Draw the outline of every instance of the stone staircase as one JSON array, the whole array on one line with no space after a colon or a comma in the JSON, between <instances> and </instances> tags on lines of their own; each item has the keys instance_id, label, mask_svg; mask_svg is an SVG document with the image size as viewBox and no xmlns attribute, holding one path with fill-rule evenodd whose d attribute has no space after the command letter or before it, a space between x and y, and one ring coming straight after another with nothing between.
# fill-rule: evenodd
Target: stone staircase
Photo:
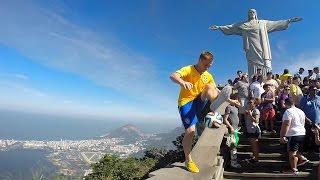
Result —
<instances>
[{"instance_id":1,"label":"stone staircase","mask_svg":"<svg viewBox=\"0 0 320 180\"><path fill-rule=\"evenodd\" d=\"M227 179L317 179L319 178L316 172L317 167L315 165L317 158L315 154L304 155L312 162L298 168L300 173L296 175L292 174L285 174L281 172L284 168L288 167L288 158L286 152L286 145L279 144L279 134L281 123L277 121L275 128L278 133L274 134L266 133L268 134L263 134L261 139L259 139L260 153L259 162L255 164L249 164L240 160L250 158L251 152L250 144L248 140L244 135L240 137L240 144L238 148L238 159L243 168L238 169L230 168L226 168L224 172L224 178Z\"/></svg>"},{"instance_id":2,"label":"stone staircase","mask_svg":"<svg viewBox=\"0 0 320 180\"><path fill-rule=\"evenodd\" d=\"M304 155L312 162L298 168L300 173L296 175L292 174L285 174L281 172L285 167L288 167L288 160L286 152L286 145L281 145L279 142L279 134L281 123L277 122L275 128L278 133L274 134L263 134L261 139L259 140L260 152L259 162L253 165L241 161L242 168L236 169L224 166L224 162L230 162L227 158L223 159L224 148L222 147L220 152L220 145L225 144L222 141L224 133L226 132L226 128L224 125L217 129L205 128L196 145L193 149L191 153L194 160L199 166L200 170L200 173L191 173L186 170L183 163L174 163L164 168L151 172L148 179L153 180L204 180L215 179L219 180L226 179L274 179L274 180L281 179L285 180L302 179L320 180L320 176L317 172L317 168L316 163L318 163L319 155L313 154ZM238 148L238 160L243 160L251 157L251 149L249 141L243 134L240 138L240 144Z\"/></svg>"}]
</instances>

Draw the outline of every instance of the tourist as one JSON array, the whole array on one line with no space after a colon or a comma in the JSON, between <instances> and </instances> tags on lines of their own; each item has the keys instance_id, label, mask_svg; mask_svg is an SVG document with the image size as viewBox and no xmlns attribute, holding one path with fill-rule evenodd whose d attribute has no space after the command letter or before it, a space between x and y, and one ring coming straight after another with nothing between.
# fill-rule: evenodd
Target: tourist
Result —
<instances>
[{"instance_id":1,"label":"tourist","mask_svg":"<svg viewBox=\"0 0 320 180\"><path fill-rule=\"evenodd\" d=\"M314 67L313 70L314 74L313 75L313 79L316 80L319 78L320 78L320 76L319 67Z\"/></svg>"},{"instance_id":2,"label":"tourist","mask_svg":"<svg viewBox=\"0 0 320 180\"><path fill-rule=\"evenodd\" d=\"M290 86L290 96L293 98L295 106L299 107L299 103L303 95L301 88L299 86L299 78L297 77L293 77L293 80L291 85Z\"/></svg>"},{"instance_id":3,"label":"tourist","mask_svg":"<svg viewBox=\"0 0 320 180\"><path fill-rule=\"evenodd\" d=\"M304 70L305 72L304 68L300 67L298 72L294 75L294 77L298 77L300 80L301 81L302 81L304 77L303 76Z\"/></svg>"},{"instance_id":4,"label":"tourist","mask_svg":"<svg viewBox=\"0 0 320 180\"><path fill-rule=\"evenodd\" d=\"M204 123L198 123L199 121L203 121L204 116L210 111L214 112L215 108L218 108L223 102L227 101L230 103L236 102L230 99L230 95L232 92L232 88L227 86L221 90L221 93L217 88L215 82L212 75L207 71L212 65L213 61L213 54L206 51L201 53L199 58L197 64L183 67L170 75L170 79L175 83L179 84L181 88L178 101L178 107L180 115L183 125L185 129L185 134L182 143L185 156L185 164L187 169L191 172L195 173L199 172L199 169L195 162L193 162L191 155L191 151L193 139L195 132L197 126ZM201 133L197 130L198 136Z\"/></svg>"},{"instance_id":5,"label":"tourist","mask_svg":"<svg viewBox=\"0 0 320 180\"><path fill-rule=\"evenodd\" d=\"M258 76L262 76L263 77L262 69L261 68L257 68L257 72L256 75ZM264 75L266 75L265 73Z\"/></svg>"},{"instance_id":6,"label":"tourist","mask_svg":"<svg viewBox=\"0 0 320 180\"><path fill-rule=\"evenodd\" d=\"M280 87L281 83L281 82L279 74L275 74L274 77L274 78L277 82Z\"/></svg>"},{"instance_id":7,"label":"tourist","mask_svg":"<svg viewBox=\"0 0 320 180\"><path fill-rule=\"evenodd\" d=\"M287 78L287 82L286 80L285 84L290 86L293 82L293 77L292 76L288 76Z\"/></svg>"},{"instance_id":8,"label":"tourist","mask_svg":"<svg viewBox=\"0 0 320 180\"><path fill-rule=\"evenodd\" d=\"M292 75L290 74L288 69L284 69L283 73L280 77L279 79L281 80L281 84L285 84L286 80L287 82L288 77L292 77Z\"/></svg>"},{"instance_id":9,"label":"tourist","mask_svg":"<svg viewBox=\"0 0 320 180\"><path fill-rule=\"evenodd\" d=\"M296 174L299 172L298 171L297 167L303 165L309 161L301 154L303 147L306 131L304 125L305 125L306 117L304 112L298 108L294 106L294 102L292 98L289 98L285 100L285 104L287 108L283 116L281 129L280 132L280 143L284 144L287 143L287 148L289 156L289 160L290 168L289 170L286 170L283 172L288 173Z\"/></svg>"},{"instance_id":10,"label":"tourist","mask_svg":"<svg viewBox=\"0 0 320 180\"><path fill-rule=\"evenodd\" d=\"M246 162L254 164L254 163L258 162L259 154L259 148L258 139L261 138L261 131L259 126L260 112L256 107L259 105L259 101L252 98L248 100L248 103L246 111L246 117L245 115L246 121L245 119L246 124L247 136L249 139L251 145L252 151L252 158L244 160L246 161Z\"/></svg>"},{"instance_id":11,"label":"tourist","mask_svg":"<svg viewBox=\"0 0 320 180\"><path fill-rule=\"evenodd\" d=\"M277 91L275 90L278 89L279 85L277 81L274 79L273 80L273 76L272 72L268 72L267 75L267 77L265 81L263 82L266 84L272 85L271 86L271 88L273 92Z\"/></svg>"},{"instance_id":12,"label":"tourist","mask_svg":"<svg viewBox=\"0 0 320 180\"><path fill-rule=\"evenodd\" d=\"M316 81L316 85L315 85L317 89L317 93L318 91L317 95L320 96L320 79L319 77Z\"/></svg>"},{"instance_id":13,"label":"tourist","mask_svg":"<svg viewBox=\"0 0 320 180\"><path fill-rule=\"evenodd\" d=\"M261 101L262 101L261 105L262 105L261 117L262 121L264 121L264 129L263 133L267 133L269 131L272 133L276 133L276 131L274 129L274 123L276 116L276 112L273 106L273 105L275 101L275 97L274 93L272 89L272 85L268 84L265 84L263 87L265 91L261 96Z\"/></svg>"},{"instance_id":14,"label":"tourist","mask_svg":"<svg viewBox=\"0 0 320 180\"><path fill-rule=\"evenodd\" d=\"M239 124L238 111L239 103L231 103L226 107L224 117L224 124L227 126L229 134L232 134L239 129ZM241 168L241 166L237 161L237 148L233 145L231 145L230 153L231 157L231 167L237 168ZM232 94L230 97L230 99L237 101L237 94Z\"/></svg>"},{"instance_id":15,"label":"tourist","mask_svg":"<svg viewBox=\"0 0 320 180\"><path fill-rule=\"evenodd\" d=\"M310 86L308 91L308 95L303 97L300 102L300 109L304 112L306 116L312 123L313 124L320 124L320 96L317 96L316 93L316 87L314 86ZM311 131L311 127L310 125L306 125L307 134L306 143L305 142L306 146L305 149L307 149L309 151L313 151L315 147L314 141L313 139L313 135Z\"/></svg>"},{"instance_id":16,"label":"tourist","mask_svg":"<svg viewBox=\"0 0 320 180\"><path fill-rule=\"evenodd\" d=\"M285 100L289 98L290 91L290 87L287 85L285 85L282 91L279 96L278 101L278 107L280 112L280 116L282 120L282 116L285 110L286 110L285 101Z\"/></svg>"},{"instance_id":17,"label":"tourist","mask_svg":"<svg viewBox=\"0 0 320 180\"><path fill-rule=\"evenodd\" d=\"M240 70L238 70L237 73L237 77L234 79L233 84L234 85L235 84L241 79L242 75L242 71Z\"/></svg>"},{"instance_id":18,"label":"tourist","mask_svg":"<svg viewBox=\"0 0 320 180\"><path fill-rule=\"evenodd\" d=\"M299 85L301 89L302 89L307 86L309 86L309 81L308 77L304 77L302 83Z\"/></svg>"},{"instance_id":19,"label":"tourist","mask_svg":"<svg viewBox=\"0 0 320 180\"><path fill-rule=\"evenodd\" d=\"M193 162L191 155L191 151L193 139L195 132L196 128L195 126L201 118L199 118L199 114L203 113L203 111L210 111L204 108L209 101L213 101L218 95L219 90L217 90L215 82L212 75L207 71L212 65L213 61L213 55L209 52L202 52L198 60L197 64L193 65L186 66L175 72L171 74L170 79L181 86L178 103L179 110L182 122L184 126L185 130L185 134L182 143L185 156L185 160L186 168L191 172L195 173L199 172L199 169L195 162Z\"/></svg>"},{"instance_id":20,"label":"tourist","mask_svg":"<svg viewBox=\"0 0 320 180\"><path fill-rule=\"evenodd\" d=\"M309 80L313 80L314 79L313 70L308 70L308 76L307 76Z\"/></svg>"},{"instance_id":21,"label":"tourist","mask_svg":"<svg viewBox=\"0 0 320 180\"><path fill-rule=\"evenodd\" d=\"M245 107L247 104L249 96L249 89L248 74L244 73L241 78L241 79L232 87L238 91L238 99L241 104L241 106L239 108L239 117L241 125L244 125L245 123L245 117L244 119L245 113Z\"/></svg>"},{"instance_id":22,"label":"tourist","mask_svg":"<svg viewBox=\"0 0 320 180\"><path fill-rule=\"evenodd\" d=\"M300 108L312 122L312 123L319 124L320 124L320 95L319 97L316 93L317 89L315 86L310 86L308 95L302 98L300 102Z\"/></svg>"},{"instance_id":23,"label":"tourist","mask_svg":"<svg viewBox=\"0 0 320 180\"><path fill-rule=\"evenodd\" d=\"M318 150L320 153L320 138L319 133L320 135L320 129L319 125L314 125L313 129L312 127L312 131L314 134L315 140L315 144L318 146ZM320 164L318 164L318 177L320 174ZM320 161L320 156L316 156L318 157L317 161Z\"/></svg>"},{"instance_id":24,"label":"tourist","mask_svg":"<svg viewBox=\"0 0 320 180\"><path fill-rule=\"evenodd\" d=\"M261 98L261 94L265 91L264 90L262 86L263 78L260 74L260 76L254 76L253 80L256 80L250 84L249 88L251 92L251 94L253 98ZM255 78L256 77L258 78Z\"/></svg>"}]
</instances>

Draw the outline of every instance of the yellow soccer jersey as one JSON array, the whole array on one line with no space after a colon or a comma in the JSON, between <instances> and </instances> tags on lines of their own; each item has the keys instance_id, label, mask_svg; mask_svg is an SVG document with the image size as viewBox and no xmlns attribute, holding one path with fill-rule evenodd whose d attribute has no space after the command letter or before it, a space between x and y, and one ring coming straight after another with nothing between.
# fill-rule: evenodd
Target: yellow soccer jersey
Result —
<instances>
[{"instance_id":1,"label":"yellow soccer jersey","mask_svg":"<svg viewBox=\"0 0 320 180\"><path fill-rule=\"evenodd\" d=\"M193 88L190 90L186 89L182 86L181 88L178 101L178 106L180 107L195 99L202 91L206 85L212 83L215 87L216 85L212 75L209 72L205 71L205 72L201 74L195 69L194 65L190 65L184 67L177 71L176 72L180 75L183 80L189 82L193 84Z\"/></svg>"},{"instance_id":2,"label":"yellow soccer jersey","mask_svg":"<svg viewBox=\"0 0 320 180\"><path fill-rule=\"evenodd\" d=\"M302 95L303 94L299 86L294 84L291 84L290 87L290 93L293 95L297 95L295 96L299 95Z\"/></svg>"},{"instance_id":3,"label":"yellow soccer jersey","mask_svg":"<svg viewBox=\"0 0 320 180\"><path fill-rule=\"evenodd\" d=\"M286 74L279 75L281 76L279 77L281 81L281 84L284 84L285 80L286 82L289 76L290 78L292 75L288 73Z\"/></svg>"}]
</instances>

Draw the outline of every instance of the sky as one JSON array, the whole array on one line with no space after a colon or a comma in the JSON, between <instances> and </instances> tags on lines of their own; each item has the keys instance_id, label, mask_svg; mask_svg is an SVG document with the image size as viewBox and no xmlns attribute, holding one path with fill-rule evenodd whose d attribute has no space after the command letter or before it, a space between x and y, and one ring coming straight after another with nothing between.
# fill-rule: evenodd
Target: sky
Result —
<instances>
[{"instance_id":1,"label":"sky","mask_svg":"<svg viewBox=\"0 0 320 180\"><path fill-rule=\"evenodd\" d=\"M104 1L94 0L88 1L78 0L28 1L2 0L0 7L0 110L5 111L52 115L58 114L67 117L75 117L108 121L125 119L142 122L154 122L171 125L181 125L176 103L180 87L170 81L169 74L186 65L195 64L201 51L208 50L214 53L215 60L210 72L214 75L216 83L225 84L228 78L234 79L237 70L247 71L246 59L242 47L242 39L238 36L227 36L218 31L211 31L207 28L211 25L225 25L247 20L247 9L256 8L259 19L276 20L287 19L297 16L303 17L303 21L291 24L288 30L273 33L269 35L273 59L273 72L281 73L285 67L294 73L300 66L309 69L320 64L320 22L317 18L320 10L320 3L315 0L304 1L286 0L281 1L271 0L267 1L205 0L194 1L184 0L168 0Z\"/></svg>"}]
</instances>

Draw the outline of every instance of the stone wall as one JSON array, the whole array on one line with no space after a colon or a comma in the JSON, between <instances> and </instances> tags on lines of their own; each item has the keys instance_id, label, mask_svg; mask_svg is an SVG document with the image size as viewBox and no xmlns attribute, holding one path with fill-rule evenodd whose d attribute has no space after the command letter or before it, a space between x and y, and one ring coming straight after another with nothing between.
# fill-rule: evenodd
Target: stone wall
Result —
<instances>
[{"instance_id":1,"label":"stone wall","mask_svg":"<svg viewBox=\"0 0 320 180\"><path fill-rule=\"evenodd\" d=\"M223 125L219 128L215 129L210 128L206 128L203 132L198 141L192 150L191 154L193 159L199 167L200 171L199 173L192 173L186 170L184 163L175 163L168 166L164 168L154 171L149 174L150 180L180 180L178 179L185 180L195 180L202 179L200 180L217 179L223 179L223 157L219 156L220 146L223 139L224 134L226 131L226 127L227 126Z\"/></svg>"}]
</instances>

